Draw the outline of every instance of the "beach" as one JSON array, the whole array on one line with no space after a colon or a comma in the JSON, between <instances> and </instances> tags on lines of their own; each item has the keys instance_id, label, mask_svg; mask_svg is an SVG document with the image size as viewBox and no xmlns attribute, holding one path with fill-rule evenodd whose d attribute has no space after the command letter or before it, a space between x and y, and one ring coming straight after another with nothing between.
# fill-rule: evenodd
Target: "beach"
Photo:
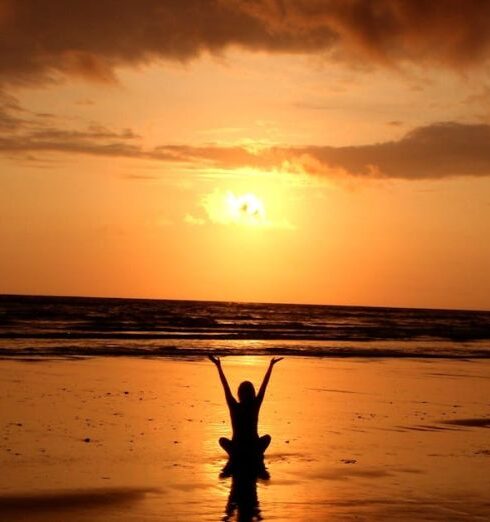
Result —
<instances>
[{"instance_id":1,"label":"beach","mask_svg":"<svg viewBox=\"0 0 490 522\"><path fill-rule=\"evenodd\" d=\"M187 520L240 520L250 519L253 513L266 520L487 520L490 515L490 360L474 360L287 358L275 368L261 412L259 432L273 437L265 458L270 478L251 482L237 498L235 483L231 500L232 478L218 477L227 460L217 438L230 435L229 417L214 365L203 358L186 359L156 358L94 357L96 358L0 360L0 460L3 471L0 477L0 512L6 521L100 520L136 521ZM258 386L267 366L267 356L224 357L223 365L233 391L246 378Z\"/></svg>"},{"instance_id":2,"label":"beach","mask_svg":"<svg viewBox=\"0 0 490 522\"><path fill-rule=\"evenodd\" d=\"M0 0L0 483L0 522L490 522L490 242L487 238L490 219L490 1L343 0L132 0L74 1Z\"/></svg>"}]
</instances>

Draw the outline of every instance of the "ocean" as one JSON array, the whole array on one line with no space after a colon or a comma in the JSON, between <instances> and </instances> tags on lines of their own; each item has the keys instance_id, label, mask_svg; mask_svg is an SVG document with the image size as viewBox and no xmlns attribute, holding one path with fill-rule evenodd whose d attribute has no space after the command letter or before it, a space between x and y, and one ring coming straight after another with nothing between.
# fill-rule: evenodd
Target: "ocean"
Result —
<instances>
[{"instance_id":1,"label":"ocean","mask_svg":"<svg viewBox=\"0 0 490 522\"><path fill-rule=\"evenodd\" d=\"M279 355L313 357L353 357L362 358L385 357L450 358L490 358L490 312L349 306L333 306L135 299L28 296L0 295L0 358L18 358L120 356L149 357L203 357L210 353L222 355Z\"/></svg>"}]
</instances>

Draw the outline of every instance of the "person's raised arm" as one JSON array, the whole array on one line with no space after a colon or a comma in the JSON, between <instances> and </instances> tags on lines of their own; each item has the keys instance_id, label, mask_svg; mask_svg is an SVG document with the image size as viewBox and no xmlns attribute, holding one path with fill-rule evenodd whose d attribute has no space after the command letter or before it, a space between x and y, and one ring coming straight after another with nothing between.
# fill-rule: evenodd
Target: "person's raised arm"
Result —
<instances>
[{"instance_id":1,"label":"person's raised arm","mask_svg":"<svg viewBox=\"0 0 490 522\"><path fill-rule=\"evenodd\" d=\"M273 367L275 364L283 359L282 357L276 358L278 357L273 357L270 362L269 366L265 375L257 396L257 400L259 405L260 406L263 400L267 386L269 382Z\"/></svg>"},{"instance_id":2,"label":"person's raised arm","mask_svg":"<svg viewBox=\"0 0 490 522\"><path fill-rule=\"evenodd\" d=\"M228 383L225 375L222 369L221 364L220 358L212 355L208 355L208 358L214 363L218 370L219 375L224 391L227 404L230 406L236 402L232 394Z\"/></svg>"}]
</instances>

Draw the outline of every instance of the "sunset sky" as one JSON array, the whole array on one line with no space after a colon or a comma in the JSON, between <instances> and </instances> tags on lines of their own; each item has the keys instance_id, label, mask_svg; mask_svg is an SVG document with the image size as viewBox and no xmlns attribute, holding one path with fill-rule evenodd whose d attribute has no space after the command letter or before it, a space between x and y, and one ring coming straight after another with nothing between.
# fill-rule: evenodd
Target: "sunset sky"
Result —
<instances>
[{"instance_id":1,"label":"sunset sky","mask_svg":"<svg viewBox=\"0 0 490 522\"><path fill-rule=\"evenodd\" d=\"M490 2L463 0L420 1L416 0L149 0L142 2L127 0L0 0L0 293L105 296L490 309Z\"/></svg>"}]
</instances>

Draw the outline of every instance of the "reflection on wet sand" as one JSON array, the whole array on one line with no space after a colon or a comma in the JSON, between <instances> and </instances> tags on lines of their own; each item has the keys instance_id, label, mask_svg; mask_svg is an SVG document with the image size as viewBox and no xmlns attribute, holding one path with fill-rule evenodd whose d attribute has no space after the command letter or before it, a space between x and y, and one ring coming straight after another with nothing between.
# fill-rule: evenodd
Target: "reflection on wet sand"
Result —
<instances>
[{"instance_id":1,"label":"reflection on wet sand","mask_svg":"<svg viewBox=\"0 0 490 522\"><path fill-rule=\"evenodd\" d=\"M24 516L28 513L33 516L44 512L51 513L56 513L82 509L110 507L119 504L131 503L143 499L147 493L159 491L154 488L93 488L95 489L73 490L57 491L46 493L0 495L0 511L4 516L8 515L12 517L16 515Z\"/></svg>"},{"instance_id":2,"label":"reflection on wet sand","mask_svg":"<svg viewBox=\"0 0 490 522\"><path fill-rule=\"evenodd\" d=\"M223 403L223 392L208 361L148 360L96 358L88 360L43 362L38 364L4 361L0 365L0 467L0 519L10 522L153 522L237 520L327 520L331 522L350 520L411 522L415 520L447 521L488 520L490 505L488 469L490 456L489 431L490 361L364 361L290 359L274 375L263 406L260 432L271 434L272 441L265 458L273 479L265 483L258 477L232 477L219 481L218 474L227 460L217 441L230 435L229 419ZM245 375L253 382L261 382L266 358L252 362L239 357L226 359L226 374L234 391ZM454 378L433 374L464 373L455 386ZM155 493L145 489L156 487Z\"/></svg>"},{"instance_id":3,"label":"reflection on wet sand","mask_svg":"<svg viewBox=\"0 0 490 522\"><path fill-rule=\"evenodd\" d=\"M260 509L257 491L257 481L260 480L268 481L270 476L262 460L257 466L242 466L238 469L230 460L220 473L220 478L224 478L231 477L231 487L222 522L228 522L233 520L236 512L236 520L242 522L247 522L263 520Z\"/></svg>"}]
</instances>

